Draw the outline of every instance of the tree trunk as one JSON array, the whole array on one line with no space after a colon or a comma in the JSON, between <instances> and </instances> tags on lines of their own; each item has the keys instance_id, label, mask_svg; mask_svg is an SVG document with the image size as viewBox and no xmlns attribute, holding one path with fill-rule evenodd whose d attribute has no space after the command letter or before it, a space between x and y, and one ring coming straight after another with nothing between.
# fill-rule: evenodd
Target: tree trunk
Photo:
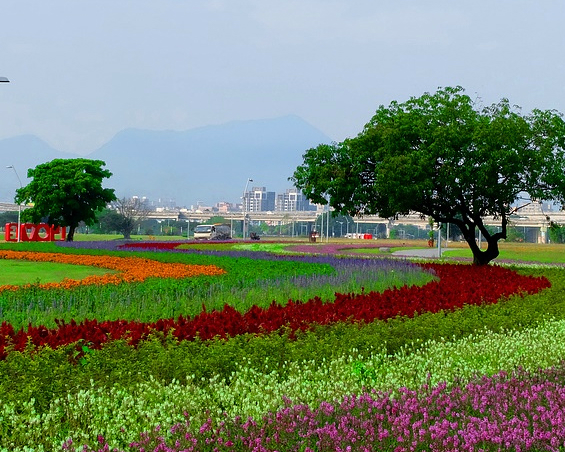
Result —
<instances>
[{"instance_id":1,"label":"tree trunk","mask_svg":"<svg viewBox=\"0 0 565 452\"><path fill-rule=\"evenodd\" d=\"M70 226L69 229L68 233L66 237L66 241L68 242L72 242L74 239L74 234L76 227L77 226Z\"/></svg>"},{"instance_id":2,"label":"tree trunk","mask_svg":"<svg viewBox=\"0 0 565 452\"><path fill-rule=\"evenodd\" d=\"M499 239L498 235L488 237L484 237L487 243L487 249L483 251L479 247L475 238L475 228L468 228L463 234L473 254L473 263L476 265L486 265L488 264L499 255L498 240Z\"/></svg>"},{"instance_id":3,"label":"tree trunk","mask_svg":"<svg viewBox=\"0 0 565 452\"><path fill-rule=\"evenodd\" d=\"M487 241L487 249L483 251L478 248L478 245L476 248L472 248L473 254L473 263L476 265L486 265L488 264L499 255L498 242L497 240L491 240L493 239Z\"/></svg>"}]
</instances>

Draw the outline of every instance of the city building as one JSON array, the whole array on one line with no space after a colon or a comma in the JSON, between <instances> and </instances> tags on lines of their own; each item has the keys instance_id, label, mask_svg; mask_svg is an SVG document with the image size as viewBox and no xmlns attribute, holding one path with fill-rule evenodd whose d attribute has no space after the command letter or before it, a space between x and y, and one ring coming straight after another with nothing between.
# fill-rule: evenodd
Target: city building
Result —
<instances>
[{"instance_id":1,"label":"city building","mask_svg":"<svg viewBox=\"0 0 565 452\"><path fill-rule=\"evenodd\" d=\"M218 202L215 207L214 210L220 213L227 213L234 210L234 205L228 202L222 201L224 202Z\"/></svg>"},{"instance_id":2,"label":"city building","mask_svg":"<svg viewBox=\"0 0 565 452\"><path fill-rule=\"evenodd\" d=\"M268 192L265 187L254 187L249 191L245 192L243 198L243 211L248 212L271 211L275 211L275 192Z\"/></svg>"},{"instance_id":3,"label":"city building","mask_svg":"<svg viewBox=\"0 0 565 452\"><path fill-rule=\"evenodd\" d=\"M311 203L301 191L295 188L290 188L283 193L277 194L276 198L275 207L275 211L316 211L317 206Z\"/></svg>"}]
</instances>

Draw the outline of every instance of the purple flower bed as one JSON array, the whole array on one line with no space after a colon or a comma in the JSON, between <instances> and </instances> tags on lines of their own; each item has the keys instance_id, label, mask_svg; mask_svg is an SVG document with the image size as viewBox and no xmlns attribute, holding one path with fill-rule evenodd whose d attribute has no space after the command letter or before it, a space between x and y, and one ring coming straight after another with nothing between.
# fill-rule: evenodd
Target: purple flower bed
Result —
<instances>
[{"instance_id":1,"label":"purple flower bed","mask_svg":"<svg viewBox=\"0 0 565 452\"><path fill-rule=\"evenodd\" d=\"M131 242L124 240L102 240L98 241L78 241L68 242L64 241L54 242L56 246L67 248L80 249L86 249L101 250L112 251L119 250L121 246L125 245Z\"/></svg>"},{"instance_id":2,"label":"purple flower bed","mask_svg":"<svg viewBox=\"0 0 565 452\"><path fill-rule=\"evenodd\" d=\"M167 432L158 427L153 431L141 434L139 440L131 444L128 450L141 452L158 451L178 452L183 451L253 451L257 452L276 451L328 452L333 451L392 451L397 452L420 451L561 451L565 445L565 366L540 372L534 375L519 371L512 375L501 373L493 377L484 377L463 386L456 386L448 390L444 384L431 388L423 387L418 391L402 389L395 395L376 392L347 397L339 403L322 402L316 409L286 400L287 407L279 412L267 414L259 423L252 419L227 419L217 425L209 421L199 426L190 426L188 422L175 425ZM101 451L109 449L103 438L99 438ZM69 442L64 449L75 450ZM84 452L92 450L84 447Z\"/></svg>"},{"instance_id":3,"label":"purple flower bed","mask_svg":"<svg viewBox=\"0 0 565 452\"><path fill-rule=\"evenodd\" d=\"M383 243L375 243L360 241L360 243L346 244L332 243L316 245L299 244L288 247L288 250L294 252L333 254L337 254L347 252L347 250L358 249L379 248L383 247Z\"/></svg>"},{"instance_id":4,"label":"purple flower bed","mask_svg":"<svg viewBox=\"0 0 565 452\"><path fill-rule=\"evenodd\" d=\"M167 253L193 254L231 257L278 261L297 261L309 263L329 264L345 277L353 271L370 271L374 272L385 271L396 271L400 272L413 271L421 271L421 267L404 259L396 259L388 257L377 257L369 259L361 257L336 257L332 253L316 254L300 254L286 255L276 254L264 251L232 250L214 250L163 248L157 242L154 248L127 248L128 241L120 240L106 241L58 242L57 246L80 249L92 249L112 251L145 251ZM276 280L270 280L270 284L276 284ZM309 281L312 277L304 277Z\"/></svg>"}]
</instances>

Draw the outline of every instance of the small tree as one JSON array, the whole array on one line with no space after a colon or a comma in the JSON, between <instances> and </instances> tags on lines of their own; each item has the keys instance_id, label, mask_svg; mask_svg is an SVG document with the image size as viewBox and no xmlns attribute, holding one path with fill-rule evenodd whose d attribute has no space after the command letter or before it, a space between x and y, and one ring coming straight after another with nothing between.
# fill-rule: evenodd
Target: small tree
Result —
<instances>
[{"instance_id":1,"label":"small tree","mask_svg":"<svg viewBox=\"0 0 565 452\"><path fill-rule=\"evenodd\" d=\"M121 226L122 222L122 218L120 214L115 210L110 208L106 208L97 216L97 220L94 226L95 231L104 234L119 233Z\"/></svg>"},{"instance_id":2,"label":"small tree","mask_svg":"<svg viewBox=\"0 0 565 452\"><path fill-rule=\"evenodd\" d=\"M10 211L8 212L4 212L0 213L0 226L2 226L6 224L7 223L13 223L17 222L18 216L18 211Z\"/></svg>"},{"instance_id":3,"label":"small tree","mask_svg":"<svg viewBox=\"0 0 565 452\"><path fill-rule=\"evenodd\" d=\"M518 208L513 206L520 194L528 193L532 200L540 199L565 201L565 124L559 112L535 110L528 115L523 115L505 99L488 107L480 108L466 95L461 87L441 89L403 103L392 102L388 107L381 106L362 132L357 137L329 145L321 145L305 152L303 164L297 168L290 180L314 203L326 204L328 199L336 211L353 215L377 214L386 219L417 212L432 218L437 223L451 223L458 227L473 253L475 264L486 264L499 255L498 241L507 237L507 228L512 215ZM491 233L484 224L485 216L500 220L500 231ZM489 246L482 251L474 239L478 228Z\"/></svg>"},{"instance_id":4,"label":"small tree","mask_svg":"<svg viewBox=\"0 0 565 452\"><path fill-rule=\"evenodd\" d=\"M130 239L132 233L138 225L148 217L150 210L144 201L136 197L132 198L122 198L117 200L114 204L117 215L116 230L124 235L124 239Z\"/></svg>"},{"instance_id":5,"label":"small tree","mask_svg":"<svg viewBox=\"0 0 565 452\"><path fill-rule=\"evenodd\" d=\"M22 213L22 219L26 221L39 222L43 220L50 224L70 227L66 240L71 242L74 238L74 232L81 221L88 225L92 225L96 220L96 214L103 209L107 204L115 199L114 190L102 187L103 180L110 177L112 173L102 167L106 164L102 161L79 158L75 159L56 159L28 170L27 177L33 179L28 185L17 190L15 200L19 204L33 203L32 207L25 209Z\"/></svg>"},{"instance_id":6,"label":"small tree","mask_svg":"<svg viewBox=\"0 0 565 452\"><path fill-rule=\"evenodd\" d=\"M524 232L519 230L515 227L508 227L506 236L505 240L508 242L524 242L526 238Z\"/></svg>"},{"instance_id":7,"label":"small tree","mask_svg":"<svg viewBox=\"0 0 565 452\"><path fill-rule=\"evenodd\" d=\"M565 227L555 223L551 222L550 224L549 231L549 236L551 241L555 243L565 243Z\"/></svg>"}]
</instances>

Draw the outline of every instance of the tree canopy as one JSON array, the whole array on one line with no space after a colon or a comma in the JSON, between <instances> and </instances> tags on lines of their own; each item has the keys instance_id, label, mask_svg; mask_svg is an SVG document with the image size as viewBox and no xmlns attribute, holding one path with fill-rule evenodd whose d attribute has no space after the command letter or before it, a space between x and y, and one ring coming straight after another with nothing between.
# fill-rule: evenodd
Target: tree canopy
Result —
<instances>
[{"instance_id":1,"label":"tree canopy","mask_svg":"<svg viewBox=\"0 0 565 452\"><path fill-rule=\"evenodd\" d=\"M320 145L305 152L303 164L298 167L290 179L313 202L331 205L338 212L352 215L377 214L384 218L416 213L433 218L437 223L451 223L458 226L471 249L476 264L486 264L498 256L498 240L505 239L511 215L518 209L515 203L520 196L527 194L531 200L553 200L563 203L565 195L565 123L560 112L535 110L527 115L504 99L493 105L482 107L465 94L462 87L447 87L401 103L393 102L387 107L381 106L357 137L338 143ZM492 234L483 222L489 216L500 222L500 230ZM474 238L478 229L489 244L486 250L480 250Z\"/></svg>"},{"instance_id":2,"label":"tree canopy","mask_svg":"<svg viewBox=\"0 0 565 452\"><path fill-rule=\"evenodd\" d=\"M109 178L113 174L102 167L106 164L102 161L79 158L73 159L56 159L28 170L27 177L33 179L28 185L17 190L15 201L22 204L32 203L32 207L23 211L22 216L24 220L35 222L45 221L50 224L69 227L66 241L72 241L74 237L74 231L81 221L88 225L93 224L96 219L96 214L100 211L110 202L116 199L113 189L103 188L102 183L105 178Z\"/></svg>"}]
</instances>

